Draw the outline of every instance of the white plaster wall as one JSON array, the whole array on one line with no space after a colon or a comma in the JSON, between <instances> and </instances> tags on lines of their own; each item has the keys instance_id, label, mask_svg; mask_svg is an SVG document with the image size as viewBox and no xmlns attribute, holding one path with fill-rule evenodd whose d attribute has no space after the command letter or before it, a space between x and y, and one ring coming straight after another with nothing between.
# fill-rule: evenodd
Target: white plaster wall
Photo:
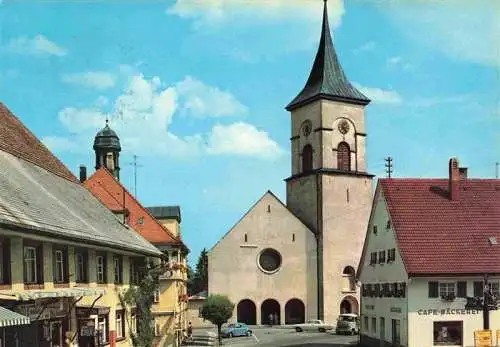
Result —
<instances>
[{"instance_id":1,"label":"white plaster wall","mask_svg":"<svg viewBox=\"0 0 500 347\"><path fill-rule=\"evenodd\" d=\"M398 250L394 230L386 228L389 217L384 197L381 190L376 192L374 199L375 201L371 218L368 225L365 243L363 252L364 256L361 270L359 280L363 284L389 283L400 282L406 282L408 287L408 277L402 259ZM407 314L409 289L404 298L387 297L361 297L361 319L362 329L361 333L370 337L384 340L388 342L392 341L392 319L400 319L400 337L401 345L407 346L408 322ZM395 262L370 265L370 253L385 250L387 260L387 249L396 248L396 257ZM372 332L372 317L376 317L377 329L375 333ZM380 328L380 318L385 317L385 331L382 332ZM369 330L365 330L364 321L364 316L368 316ZM377 234L373 234L373 226L377 225Z\"/></svg>"},{"instance_id":2,"label":"white plaster wall","mask_svg":"<svg viewBox=\"0 0 500 347\"><path fill-rule=\"evenodd\" d=\"M482 330L483 326L482 312L464 312L466 300L465 298L457 298L453 301L449 302L445 301L440 298L428 298L428 281L448 282L467 281L467 296L473 296L473 281L482 281L482 277L455 277L453 278L413 278L409 287L409 304L408 308L409 334L408 333L409 342L408 347L433 346L433 325L435 321L463 321L463 346L474 346L474 330ZM494 334L493 343L495 343L495 336L496 330L500 329L500 311L490 311L490 328ZM435 309L436 313L424 315L418 312L423 309ZM492 281L500 281L499 277L489 279Z\"/></svg>"},{"instance_id":3,"label":"white plaster wall","mask_svg":"<svg viewBox=\"0 0 500 347\"><path fill-rule=\"evenodd\" d=\"M340 312L340 303L346 295L353 295L359 304L359 287L356 292L348 293L342 291L342 273L344 268L349 265L356 269L363 246L372 200L372 180L366 177L337 175L333 176L322 175L323 203L322 209L323 217L323 266L324 286L324 319L328 322L335 322ZM347 189L349 189L349 200L347 200Z\"/></svg>"},{"instance_id":4,"label":"white plaster wall","mask_svg":"<svg viewBox=\"0 0 500 347\"><path fill-rule=\"evenodd\" d=\"M261 324L260 307L263 301L270 298L277 300L280 304L282 324L284 323L286 302L294 297L304 301L306 318L316 316L317 309L316 268L316 242L313 233L293 215L286 208L280 201L268 192L250 210L213 248L208 254L209 288L209 294L226 294L235 305L232 321L238 319L236 310L238 302L244 299L251 299L256 304L257 323ZM273 274L267 274L260 270L257 264L259 253L268 246L277 250L282 254L282 265L279 271ZM245 234L247 234L247 242L245 243ZM295 234L295 241L291 240Z\"/></svg>"},{"instance_id":5,"label":"white plaster wall","mask_svg":"<svg viewBox=\"0 0 500 347\"><path fill-rule=\"evenodd\" d=\"M317 230L317 216L318 212L317 207L318 187L317 189L316 174L307 176L295 178L287 182L287 205L291 212L300 219L316 232Z\"/></svg>"}]
</instances>

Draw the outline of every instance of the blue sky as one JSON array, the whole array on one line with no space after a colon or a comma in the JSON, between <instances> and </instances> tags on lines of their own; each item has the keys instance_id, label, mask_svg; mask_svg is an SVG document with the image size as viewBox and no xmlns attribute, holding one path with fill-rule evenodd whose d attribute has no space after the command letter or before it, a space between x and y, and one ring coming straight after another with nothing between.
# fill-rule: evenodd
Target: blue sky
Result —
<instances>
[{"instance_id":1,"label":"blue sky","mask_svg":"<svg viewBox=\"0 0 500 347\"><path fill-rule=\"evenodd\" d=\"M122 141L121 180L132 192L134 188L132 157L138 155L138 197L145 206L180 204L183 214L182 231L194 262L203 247L211 248L268 188L285 201L285 179L290 173L290 115L283 107L302 89L311 68L320 34L322 0L235 0L109 1L0 1L0 99L78 175L78 165L85 163L93 173L92 140L107 115ZM394 177L446 177L448 157L457 156L473 177L495 177L495 162L500 161L500 6L493 1L355 1L329 0L330 21L339 58L350 80L373 100L367 108L367 159L369 172L384 177L384 156L394 157Z\"/></svg>"}]
</instances>

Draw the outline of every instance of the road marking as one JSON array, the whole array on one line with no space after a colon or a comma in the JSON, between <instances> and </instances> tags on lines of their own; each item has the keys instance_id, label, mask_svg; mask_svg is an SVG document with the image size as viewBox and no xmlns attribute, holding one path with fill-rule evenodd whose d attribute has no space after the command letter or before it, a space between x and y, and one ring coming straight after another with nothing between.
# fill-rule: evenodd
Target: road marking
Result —
<instances>
[{"instance_id":1,"label":"road marking","mask_svg":"<svg viewBox=\"0 0 500 347\"><path fill-rule=\"evenodd\" d=\"M258 345L260 342L256 335L254 334L252 334L252 335L256 341Z\"/></svg>"}]
</instances>

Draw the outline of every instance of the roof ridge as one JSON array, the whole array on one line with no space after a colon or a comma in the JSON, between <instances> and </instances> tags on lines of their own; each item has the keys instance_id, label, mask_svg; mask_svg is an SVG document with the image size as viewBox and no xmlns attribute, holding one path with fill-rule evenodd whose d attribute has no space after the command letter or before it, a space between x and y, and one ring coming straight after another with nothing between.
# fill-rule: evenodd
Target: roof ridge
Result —
<instances>
[{"instance_id":1,"label":"roof ridge","mask_svg":"<svg viewBox=\"0 0 500 347\"><path fill-rule=\"evenodd\" d=\"M172 239L178 242L183 243L181 239L177 237L174 236L171 231L160 223L159 222L155 217L151 215L147 209L130 193L122 183L117 180L115 176L111 174L107 168L103 167L100 168L94 172L94 174L90 176L88 180L89 180L99 172L102 170L102 172L103 172L112 178L117 184L123 188L124 192L126 192L128 196L140 206L143 211L153 219L155 223L161 227Z\"/></svg>"}]
</instances>

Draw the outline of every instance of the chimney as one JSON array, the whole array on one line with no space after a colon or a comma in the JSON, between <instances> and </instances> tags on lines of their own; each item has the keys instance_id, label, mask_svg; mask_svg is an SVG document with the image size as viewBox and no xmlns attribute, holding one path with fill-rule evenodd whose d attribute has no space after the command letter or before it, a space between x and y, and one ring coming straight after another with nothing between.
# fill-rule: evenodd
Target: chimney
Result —
<instances>
[{"instance_id":1,"label":"chimney","mask_svg":"<svg viewBox=\"0 0 500 347\"><path fill-rule=\"evenodd\" d=\"M467 178L468 169L464 167L460 168L459 169L459 175L461 180L466 180Z\"/></svg>"},{"instance_id":2,"label":"chimney","mask_svg":"<svg viewBox=\"0 0 500 347\"><path fill-rule=\"evenodd\" d=\"M459 199L460 177L460 172L458 164L458 160L455 158L451 158L449 161L449 192L450 200L457 200Z\"/></svg>"},{"instance_id":3,"label":"chimney","mask_svg":"<svg viewBox=\"0 0 500 347\"><path fill-rule=\"evenodd\" d=\"M79 178L81 183L85 182L87 178L87 170L85 165L80 165L80 178Z\"/></svg>"}]
</instances>

